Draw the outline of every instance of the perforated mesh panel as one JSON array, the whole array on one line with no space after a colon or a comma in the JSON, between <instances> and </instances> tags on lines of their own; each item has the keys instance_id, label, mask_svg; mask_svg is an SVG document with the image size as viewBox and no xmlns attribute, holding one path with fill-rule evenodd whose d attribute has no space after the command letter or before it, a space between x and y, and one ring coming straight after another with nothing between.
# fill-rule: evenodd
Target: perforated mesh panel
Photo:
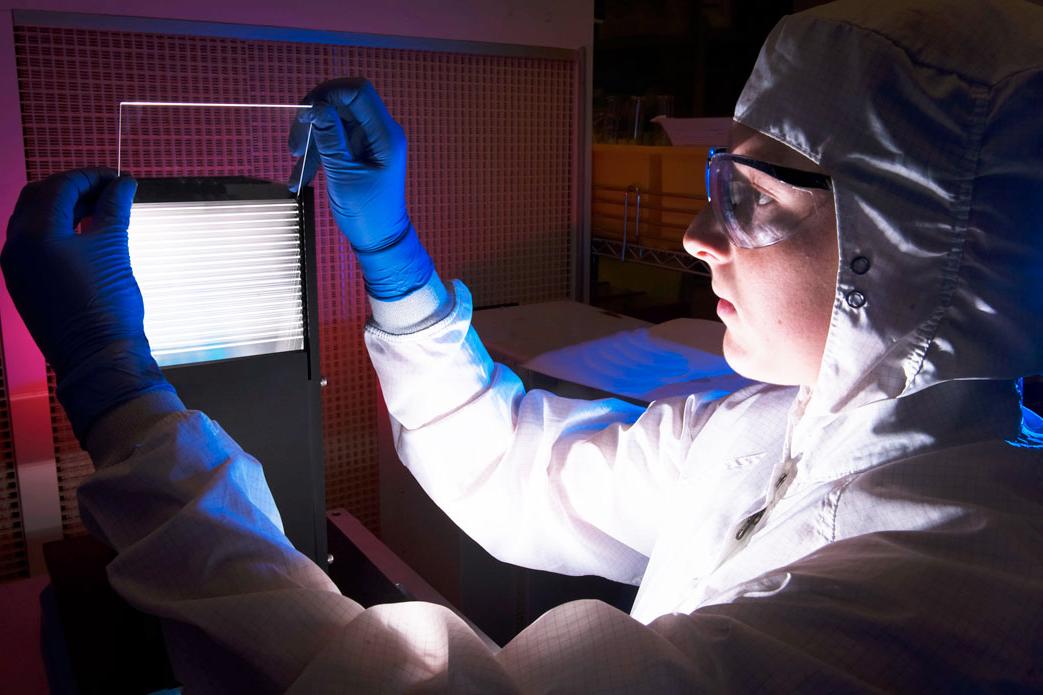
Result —
<instances>
[{"instance_id":1,"label":"perforated mesh panel","mask_svg":"<svg viewBox=\"0 0 1043 695\"><path fill-rule=\"evenodd\" d=\"M11 425L9 400L2 354L0 354L0 581L28 576L28 562L19 494Z\"/></svg>"},{"instance_id":2,"label":"perforated mesh panel","mask_svg":"<svg viewBox=\"0 0 1043 695\"><path fill-rule=\"evenodd\" d=\"M459 277L470 285L478 306L563 298L569 295L571 262L574 95L577 83L577 61L567 60L158 35L121 32L18 26L15 31L28 175L31 181L71 167L115 163L117 106L122 100L263 103L295 103L315 84L333 77L362 74L373 82L410 138L408 201L413 220L444 278ZM322 181L316 190L322 373L330 380L323 396L328 505L346 507L374 530L378 525L376 387L361 337L367 307L362 282L351 253L329 217ZM259 124L246 115L230 112L215 120L183 114L171 119L198 118L197 122L170 121L155 136L189 126L205 136L178 141L177 160L143 156L129 167L137 175L234 173L284 181L290 169L283 128ZM54 424L65 530L78 529L74 490L88 466L55 406ZM229 154L250 150L246 163Z\"/></svg>"}]
</instances>

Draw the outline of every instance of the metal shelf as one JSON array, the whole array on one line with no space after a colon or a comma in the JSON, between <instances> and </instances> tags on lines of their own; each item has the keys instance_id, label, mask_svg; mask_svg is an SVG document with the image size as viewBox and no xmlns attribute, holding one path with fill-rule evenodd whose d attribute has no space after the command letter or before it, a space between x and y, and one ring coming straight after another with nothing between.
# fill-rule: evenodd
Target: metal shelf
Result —
<instances>
[{"instance_id":1,"label":"metal shelf","mask_svg":"<svg viewBox=\"0 0 1043 695\"><path fill-rule=\"evenodd\" d=\"M710 273L705 263L686 253L653 248L620 240L602 238L595 236L591 238L591 253L595 256L611 258L622 261L630 261L652 266L708 277Z\"/></svg>"}]
</instances>

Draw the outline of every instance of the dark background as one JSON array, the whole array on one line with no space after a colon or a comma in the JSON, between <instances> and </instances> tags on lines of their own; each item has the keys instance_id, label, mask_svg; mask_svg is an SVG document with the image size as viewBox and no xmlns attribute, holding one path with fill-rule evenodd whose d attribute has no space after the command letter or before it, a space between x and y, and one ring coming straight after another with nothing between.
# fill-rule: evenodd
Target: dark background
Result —
<instances>
[{"instance_id":1,"label":"dark background","mask_svg":"<svg viewBox=\"0 0 1043 695\"><path fill-rule=\"evenodd\" d=\"M680 117L729 116L766 37L781 17L820 3L803 0L596 0L595 7L593 82L595 97L673 95L673 115Z\"/></svg>"}]
</instances>

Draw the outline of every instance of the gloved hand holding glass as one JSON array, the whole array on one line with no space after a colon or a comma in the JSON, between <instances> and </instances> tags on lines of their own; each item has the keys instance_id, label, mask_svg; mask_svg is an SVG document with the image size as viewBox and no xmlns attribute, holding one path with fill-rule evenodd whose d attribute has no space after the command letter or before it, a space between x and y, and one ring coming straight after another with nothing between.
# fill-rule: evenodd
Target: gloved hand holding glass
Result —
<instances>
[{"instance_id":1,"label":"gloved hand holding glass","mask_svg":"<svg viewBox=\"0 0 1043 695\"><path fill-rule=\"evenodd\" d=\"M402 128L391 116L370 83L365 79L347 78L328 81L313 89L303 100L313 108L302 113L290 132L290 150L299 159L290 178L291 191L313 180L320 161L325 171L331 208L335 221L356 252L370 296L383 300L393 300L407 295L427 283L433 271L432 260L422 245L410 220L405 201L406 139Z\"/></svg>"},{"instance_id":2,"label":"gloved hand holding glass","mask_svg":"<svg viewBox=\"0 0 1043 695\"><path fill-rule=\"evenodd\" d=\"M138 396L157 390L174 391L153 359L143 326L143 301L132 272L128 247L128 224L137 182L107 169L82 169L60 173L24 187L9 223L7 241L0 256L0 264L13 301L48 363L54 368L58 383L57 394L81 443L92 425L106 412ZM81 234L76 230L85 221Z\"/></svg>"}]
</instances>

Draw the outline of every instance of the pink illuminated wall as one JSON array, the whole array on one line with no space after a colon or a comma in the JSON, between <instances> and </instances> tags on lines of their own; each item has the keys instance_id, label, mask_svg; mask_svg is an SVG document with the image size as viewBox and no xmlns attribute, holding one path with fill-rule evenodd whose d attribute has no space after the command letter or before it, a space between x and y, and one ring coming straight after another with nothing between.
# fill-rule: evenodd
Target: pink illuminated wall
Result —
<instances>
[{"instance_id":1,"label":"pink illuminated wall","mask_svg":"<svg viewBox=\"0 0 1043 695\"><path fill-rule=\"evenodd\" d=\"M23 528L23 523L18 488L12 435L7 398L5 371L0 358L0 581L24 576L28 567Z\"/></svg>"},{"instance_id":2,"label":"pink illuminated wall","mask_svg":"<svg viewBox=\"0 0 1043 695\"><path fill-rule=\"evenodd\" d=\"M147 17L362 33L576 49L591 44L593 27L593 0L379 0L311 0L307 2L288 2L284 0L181 0L175 3L162 3L151 0L24 0L20 2L0 2L0 9L40 10L139 17Z\"/></svg>"}]
</instances>

